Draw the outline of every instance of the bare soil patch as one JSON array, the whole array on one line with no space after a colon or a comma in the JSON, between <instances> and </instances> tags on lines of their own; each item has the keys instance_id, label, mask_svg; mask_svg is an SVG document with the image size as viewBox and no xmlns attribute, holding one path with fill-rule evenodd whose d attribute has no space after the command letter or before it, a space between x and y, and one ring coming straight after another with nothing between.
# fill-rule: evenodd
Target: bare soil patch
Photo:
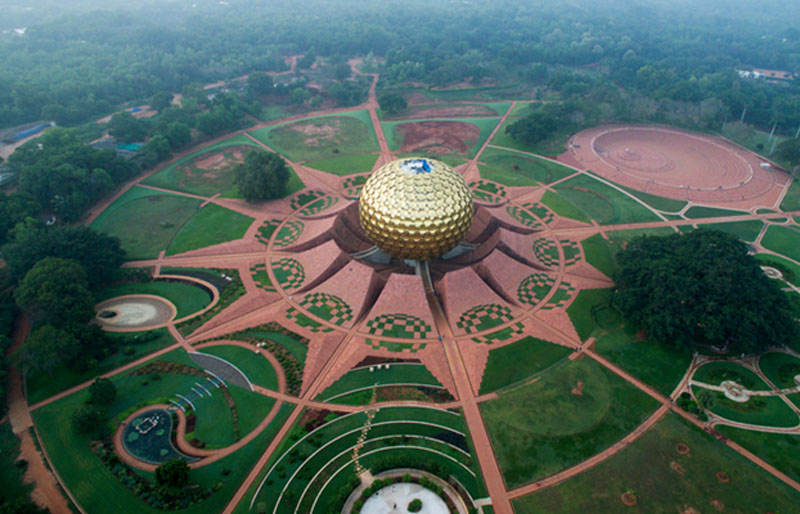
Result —
<instances>
[{"instance_id":1,"label":"bare soil patch","mask_svg":"<svg viewBox=\"0 0 800 514\"><path fill-rule=\"evenodd\" d=\"M411 109L405 114L399 117L407 119L419 119L449 117L469 117L492 116L498 116L493 110L483 105L472 105L468 104L462 105L452 105L444 106L428 105L422 104Z\"/></svg>"},{"instance_id":2,"label":"bare soil patch","mask_svg":"<svg viewBox=\"0 0 800 514\"><path fill-rule=\"evenodd\" d=\"M717 511L722 512L725 510L725 504L718 500L712 500L710 503Z\"/></svg>"},{"instance_id":3,"label":"bare soil patch","mask_svg":"<svg viewBox=\"0 0 800 514\"><path fill-rule=\"evenodd\" d=\"M722 483L726 483L730 482L730 478L728 474L724 472L720 471L716 473L716 478Z\"/></svg>"},{"instance_id":4,"label":"bare soil patch","mask_svg":"<svg viewBox=\"0 0 800 514\"><path fill-rule=\"evenodd\" d=\"M627 506L630 507L635 506L637 503L637 499L635 495L629 492L627 492L622 494L621 499L622 503Z\"/></svg>"},{"instance_id":5,"label":"bare soil patch","mask_svg":"<svg viewBox=\"0 0 800 514\"><path fill-rule=\"evenodd\" d=\"M685 468L682 465L675 461L671 461L670 464L670 468L674 471L678 473L679 475L683 476L686 472Z\"/></svg>"},{"instance_id":6,"label":"bare soil patch","mask_svg":"<svg viewBox=\"0 0 800 514\"><path fill-rule=\"evenodd\" d=\"M684 443L678 443L676 446L676 450L679 454L683 455L687 455L691 452L689 446Z\"/></svg>"},{"instance_id":7,"label":"bare soil patch","mask_svg":"<svg viewBox=\"0 0 800 514\"><path fill-rule=\"evenodd\" d=\"M583 385L584 385L582 381L578 381L577 386L571 390L571 394L575 395L582 396Z\"/></svg>"},{"instance_id":8,"label":"bare soil patch","mask_svg":"<svg viewBox=\"0 0 800 514\"><path fill-rule=\"evenodd\" d=\"M471 123L454 121L425 121L398 125L397 130L403 141L400 152L405 153L411 153L424 151L437 155L455 153L466 154L471 146L480 139L480 128Z\"/></svg>"},{"instance_id":9,"label":"bare soil patch","mask_svg":"<svg viewBox=\"0 0 800 514\"><path fill-rule=\"evenodd\" d=\"M319 146L330 142L339 143L337 136L341 133L341 124L340 120L333 119L321 124L317 123L306 123L294 124L289 127L293 130L307 136L303 143L308 146Z\"/></svg>"}]
</instances>

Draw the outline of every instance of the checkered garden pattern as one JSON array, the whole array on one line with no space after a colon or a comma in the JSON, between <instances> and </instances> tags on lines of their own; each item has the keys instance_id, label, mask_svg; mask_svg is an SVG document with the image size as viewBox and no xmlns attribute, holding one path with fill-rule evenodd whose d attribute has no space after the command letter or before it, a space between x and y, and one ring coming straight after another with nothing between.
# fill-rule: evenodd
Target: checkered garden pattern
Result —
<instances>
[{"instance_id":1,"label":"checkered garden pattern","mask_svg":"<svg viewBox=\"0 0 800 514\"><path fill-rule=\"evenodd\" d=\"M279 247L286 247L294 243L301 235L304 229L304 223L299 220L289 222L280 229L276 237L275 236L274 246Z\"/></svg>"},{"instance_id":2,"label":"checkered garden pattern","mask_svg":"<svg viewBox=\"0 0 800 514\"><path fill-rule=\"evenodd\" d=\"M535 228L541 227L541 223L528 211L518 206L514 205L510 205L506 207L507 213L523 225L528 227Z\"/></svg>"},{"instance_id":3,"label":"checkered garden pattern","mask_svg":"<svg viewBox=\"0 0 800 514\"><path fill-rule=\"evenodd\" d=\"M483 304L474 307L462 313L456 325L468 333L476 333L502 324L511 321L513 317L511 310L507 307L496 304Z\"/></svg>"},{"instance_id":4,"label":"checkered garden pattern","mask_svg":"<svg viewBox=\"0 0 800 514\"><path fill-rule=\"evenodd\" d=\"M286 318L294 322L299 326L305 328L314 333L325 333L332 332L333 329L324 326L320 323L310 318L292 306L286 311Z\"/></svg>"},{"instance_id":5,"label":"checkered garden pattern","mask_svg":"<svg viewBox=\"0 0 800 514\"><path fill-rule=\"evenodd\" d=\"M565 265L568 266L575 264L581 260L581 251L579 243L569 240L562 239L560 242L564 253Z\"/></svg>"},{"instance_id":6,"label":"checkered garden pattern","mask_svg":"<svg viewBox=\"0 0 800 514\"><path fill-rule=\"evenodd\" d=\"M305 273L302 264L293 258L287 257L272 262L272 269L276 279L281 286L287 290L295 290L301 287L305 279Z\"/></svg>"},{"instance_id":7,"label":"checkered garden pattern","mask_svg":"<svg viewBox=\"0 0 800 514\"><path fill-rule=\"evenodd\" d=\"M533 249L536 256L545 266L557 266L559 261L558 247L554 240L542 237L535 240L533 244Z\"/></svg>"},{"instance_id":8,"label":"checkered garden pattern","mask_svg":"<svg viewBox=\"0 0 800 514\"><path fill-rule=\"evenodd\" d=\"M261 289L267 291L275 291L275 289L269 280L268 276L266 273L266 264L257 264L250 268L251 275L253 279L256 286Z\"/></svg>"},{"instance_id":9,"label":"checkered garden pattern","mask_svg":"<svg viewBox=\"0 0 800 514\"><path fill-rule=\"evenodd\" d=\"M485 180L481 179L469 183L469 187L474 190L481 190L496 196L506 197L506 191L503 185L492 182Z\"/></svg>"},{"instance_id":10,"label":"checkered garden pattern","mask_svg":"<svg viewBox=\"0 0 800 514\"><path fill-rule=\"evenodd\" d=\"M267 245L271 236L275 230L280 224L280 220L276 219L269 220L265 220L259 228L255 238L260 242Z\"/></svg>"},{"instance_id":11,"label":"checkered garden pattern","mask_svg":"<svg viewBox=\"0 0 800 514\"><path fill-rule=\"evenodd\" d=\"M290 200L290 207L295 210L321 197L325 196L324 192L316 190L311 190L302 192L297 195Z\"/></svg>"},{"instance_id":12,"label":"checkered garden pattern","mask_svg":"<svg viewBox=\"0 0 800 514\"><path fill-rule=\"evenodd\" d=\"M306 216L310 216L321 212L327 209L338 202L340 198L331 196L327 196L318 200L317 200L310 204L305 208L301 209L300 214Z\"/></svg>"},{"instance_id":13,"label":"checkered garden pattern","mask_svg":"<svg viewBox=\"0 0 800 514\"><path fill-rule=\"evenodd\" d=\"M491 344L501 341L507 341L518 336L522 335L524 331L524 323L518 322L492 333L483 336L479 336L471 339L476 343Z\"/></svg>"},{"instance_id":14,"label":"checkered garden pattern","mask_svg":"<svg viewBox=\"0 0 800 514\"><path fill-rule=\"evenodd\" d=\"M554 213L549 209L545 206L539 203L530 202L523 204L523 207L529 211L534 215L543 221L544 223L549 224L554 221L555 217Z\"/></svg>"},{"instance_id":15,"label":"checkered garden pattern","mask_svg":"<svg viewBox=\"0 0 800 514\"><path fill-rule=\"evenodd\" d=\"M549 292L555 283L555 279L544 273L533 273L520 282L517 291L517 297L520 302L532 306L538 304Z\"/></svg>"},{"instance_id":16,"label":"checkered garden pattern","mask_svg":"<svg viewBox=\"0 0 800 514\"><path fill-rule=\"evenodd\" d=\"M366 326L369 332L377 336L384 336L417 339L427 338L433 328L420 318L410 315L402 313L395 314L385 314L378 316L367 322Z\"/></svg>"},{"instance_id":17,"label":"checkered garden pattern","mask_svg":"<svg viewBox=\"0 0 800 514\"><path fill-rule=\"evenodd\" d=\"M306 309L313 314L337 325L341 325L347 322L353 318L353 313L351 307L343 300L337 296L324 293L312 293L305 296L299 303L300 306Z\"/></svg>"},{"instance_id":18,"label":"checkered garden pattern","mask_svg":"<svg viewBox=\"0 0 800 514\"><path fill-rule=\"evenodd\" d=\"M559 286L558 289L555 293L542 308L542 310L550 310L563 307L571 300L576 290L577 289L570 284L562 281Z\"/></svg>"}]
</instances>

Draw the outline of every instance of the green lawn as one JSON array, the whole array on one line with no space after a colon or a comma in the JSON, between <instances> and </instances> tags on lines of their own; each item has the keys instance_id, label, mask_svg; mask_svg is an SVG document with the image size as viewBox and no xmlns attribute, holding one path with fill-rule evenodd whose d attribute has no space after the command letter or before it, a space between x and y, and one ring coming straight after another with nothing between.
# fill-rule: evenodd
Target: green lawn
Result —
<instances>
[{"instance_id":1,"label":"green lawn","mask_svg":"<svg viewBox=\"0 0 800 514\"><path fill-rule=\"evenodd\" d=\"M793 388L797 385L794 380L794 376L800 374L800 360L790 355L779 352L773 352L762 355L759 361L759 366L768 379L777 387L783 389ZM794 403L800 406L800 393L796 393L786 396Z\"/></svg>"},{"instance_id":2,"label":"green lawn","mask_svg":"<svg viewBox=\"0 0 800 514\"><path fill-rule=\"evenodd\" d=\"M209 448L219 448L232 445L235 441L233 414L221 390L208 387L211 397L204 395L200 398L196 398L192 400L196 408L196 423L194 431L194 436L201 441L205 442Z\"/></svg>"},{"instance_id":3,"label":"green lawn","mask_svg":"<svg viewBox=\"0 0 800 514\"><path fill-rule=\"evenodd\" d=\"M369 154L379 151L377 140L372 129L368 112L364 110L340 115L323 116L285 123L252 131L251 135L287 157L293 161L315 161L347 155Z\"/></svg>"},{"instance_id":4,"label":"green lawn","mask_svg":"<svg viewBox=\"0 0 800 514\"><path fill-rule=\"evenodd\" d=\"M306 166L322 171L335 174L335 175L344 176L371 171L377 161L378 155L374 154L363 154L361 155L350 155L319 160L305 163Z\"/></svg>"},{"instance_id":5,"label":"green lawn","mask_svg":"<svg viewBox=\"0 0 800 514\"><path fill-rule=\"evenodd\" d=\"M616 253L628 245L629 241L639 236L650 235L658 236L667 235L674 233L674 229L667 227L658 227L650 229L636 229L621 231L615 231L607 232L609 239L607 240L598 234L586 239L581 242L587 262L596 268L610 278L612 277L616 264Z\"/></svg>"},{"instance_id":6,"label":"green lawn","mask_svg":"<svg viewBox=\"0 0 800 514\"><path fill-rule=\"evenodd\" d=\"M768 254L756 254L755 257L762 265L769 266L778 266L791 272L791 276L784 272L784 278L796 285L800 284L800 266L792 262L774 255Z\"/></svg>"},{"instance_id":7,"label":"green lawn","mask_svg":"<svg viewBox=\"0 0 800 514\"><path fill-rule=\"evenodd\" d=\"M573 134L586 127L577 125L561 126L546 139L534 144L526 144L516 141L506 132L506 128L518 120L510 117L500 128L490 143L495 146L504 147L547 156L556 156L565 152L567 143L569 139Z\"/></svg>"},{"instance_id":8,"label":"green lawn","mask_svg":"<svg viewBox=\"0 0 800 514\"><path fill-rule=\"evenodd\" d=\"M783 472L795 480L800 481L800 435L792 434L777 434L740 429L734 427L719 425L717 429Z\"/></svg>"},{"instance_id":9,"label":"green lawn","mask_svg":"<svg viewBox=\"0 0 800 514\"><path fill-rule=\"evenodd\" d=\"M240 197L233 181L233 165L217 170L204 170L194 167L193 160L212 156L216 154L224 155L228 159L233 158L233 150L237 147L244 151L259 149L263 150L260 146L245 135L241 134L192 153L157 172L144 180L143 184L210 197L220 192L223 197Z\"/></svg>"},{"instance_id":10,"label":"green lawn","mask_svg":"<svg viewBox=\"0 0 800 514\"><path fill-rule=\"evenodd\" d=\"M130 260L155 258L161 250L165 249L188 220L195 215L200 204L200 200L163 193L139 187L135 187L125 193L100 214L91 224L91 228L119 238L122 246Z\"/></svg>"},{"instance_id":11,"label":"green lawn","mask_svg":"<svg viewBox=\"0 0 800 514\"><path fill-rule=\"evenodd\" d=\"M252 350L237 346L227 345L222 344L220 345L205 347L199 350L200 352L214 355L226 360L241 370L252 383L273 390L278 390L278 381L276 372L268 360Z\"/></svg>"},{"instance_id":12,"label":"green lawn","mask_svg":"<svg viewBox=\"0 0 800 514\"><path fill-rule=\"evenodd\" d=\"M695 512L718 512L709 502L718 501L724 505L726 512L754 513L759 512L795 512L800 501L800 495L740 455L728 449L711 437L674 414L669 415L623 451L567 481L512 501L516 514L599 512L660 513ZM626 507L621 500L621 494L631 492L636 496L637 504L633 507ZM678 443L687 444L690 449L689 455L681 455L675 450ZM716 472L724 472L730 477L730 483L721 483L716 476Z\"/></svg>"},{"instance_id":13,"label":"green lawn","mask_svg":"<svg viewBox=\"0 0 800 514\"><path fill-rule=\"evenodd\" d=\"M678 212L686 206L688 202L681 200L672 199L658 196L639 191L633 189L617 185L622 189L643 201L655 209L666 212Z\"/></svg>"},{"instance_id":14,"label":"green lawn","mask_svg":"<svg viewBox=\"0 0 800 514\"><path fill-rule=\"evenodd\" d=\"M771 225L767 230L761 242L764 247L790 258L796 261L800 261L800 232L785 226Z\"/></svg>"},{"instance_id":15,"label":"green lawn","mask_svg":"<svg viewBox=\"0 0 800 514\"><path fill-rule=\"evenodd\" d=\"M717 230L731 234L745 241L750 242L754 242L763 227L764 222L760 220L749 220L749 221L726 223L704 224L698 225L699 228L704 228Z\"/></svg>"},{"instance_id":16,"label":"green lawn","mask_svg":"<svg viewBox=\"0 0 800 514\"><path fill-rule=\"evenodd\" d=\"M479 165L480 174L482 178L510 186L534 186L538 183L548 184L573 174L575 171L552 161L537 157L493 148L489 148L481 155L480 159L484 164Z\"/></svg>"},{"instance_id":17,"label":"green lawn","mask_svg":"<svg viewBox=\"0 0 800 514\"><path fill-rule=\"evenodd\" d=\"M166 254L173 255L208 246L242 238L254 220L247 216L214 204L209 204L197 211L195 215L186 222L168 246Z\"/></svg>"},{"instance_id":18,"label":"green lawn","mask_svg":"<svg viewBox=\"0 0 800 514\"><path fill-rule=\"evenodd\" d=\"M691 206L685 213L686 218L693 219L717 217L739 216L749 214L745 211L740 211L700 206Z\"/></svg>"},{"instance_id":19,"label":"green lawn","mask_svg":"<svg viewBox=\"0 0 800 514\"><path fill-rule=\"evenodd\" d=\"M499 118L454 118L452 119L422 119L411 121L385 122L381 124L390 150L396 152L402 147L403 143L402 137L397 130L399 126L410 123L419 123L432 121L453 123L456 122L463 122L477 126L480 130L480 134L476 141L464 141L469 147L465 155L468 159L474 157L479 149L489 136L499 122Z\"/></svg>"},{"instance_id":20,"label":"green lawn","mask_svg":"<svg viewBox=\"0 0 800 514\"><path fill-rule=\"evenodd\" d=\"M800 179L794 179L789 188L780 206L781 211L796 211L800 210Z\"/></svg>"},{"instance_id":21,"label":"green lawn","mask_svg":"<svg viewBox=\"0 0 800 514\"><path fill-rule=\"evenodd\" d=\"M318 396L319 400L328 400L354 390L368 388L377 385L406 384L441 386L440 382L430 373L424 365L412 364L390 364L389 369L376 369L362 368L350 371L341 377Z\"/></svg>"},{"instance_id":22,"label":"green lawn","mask_svg":"<svg viewBox=\"0 0 800 514\"><path fill-rule=\"evenodd\" d=\"M244 437L254 429L268 414L275 403L275 399L263 395L237 386L230 386L229 391L236 405L238 415L240 439Z\"/></svg>"},{"instance_id":23,"label":"green lawn","mask_svg":"<svg viewBox=\"0 0 800 514\"><path fill-rule=\"evenodd\" d=\"M102 289L95 293L95 298L98 302L124 295L137 294L155 295L169 300L177 309L176 319L180 319L204 308L211 302L211 295L206 290L191 283L155 280L150 282L139 282L113 285Z\"/></svg>"},{"instance_id":24,"label":"green lawn","mask_svg":"<svg viewBox=\"0 0 800 514\"><path fill-rule=\"evenodd\" d=\"M651 340L637 341L633 330L628 327L623 327L610 333L599 336L594 346L595 351L653 387L664 395L670 394L688 369L692 357L691 352L687 347L673 345Z\"/></svg>"},{"instance_id":25,"label":"green lawn","mask_svg":"<svg viewBox=\"0 0 800 514\"><path fill-rule=\"evenodd\" d=\"M693 391L696 396L704 391L713 399L713 403L708 410L731 421L774 427L793 427L800 423L800 418L778 397L752 397L745 403L736 402L728 399L720 392L703 390L698 387L693 387Z\"/></svg>"},{"instance_id":26,"label":"green lawn","mask_svg":"<svg viewBox=\"0 0 800 514\"><path fill-rule=\"evenodd\" d=\"M548 207L560 216L587 223L590 223L590 218L577 206L557 193L554 193L548 190L544 194L541 199L541 203Z\"/></svg>"},{"instance_id":27,"label":"green lawn","mask_svg":"<svg viewBox=\"0 0 800 514\"><path fill-rule=\"evenodd\" d=\"M90 449L88 437L77 434L71 429L70 418L72 411L88 398L88 392L83 390L34 411L33 417L44 444L55 466L82 508L89 512L139 512L153 514L165 512L146 505L121 483ZM215 513L221 512L224 507L269 443L293 407L286 404L266 430L242 449L221 460L190 472L190 482L208 488L220 482L223 486L208 499L181 512L186 514ZM148 376L130 376L113 377L118 389L118 396L109 409L110 416L122 412L144 400L152 400L171 395L175 392L187 391L197 378L178 375L161 375L161 380L153 380ZM192 363L184 351L178 350L161 358L188 364ZM153 473L139 473L152 481Z\"/></svg>"},{"instance_id":28,"label":"green lawn","mask_svg":"<svg viewBox=\"0 0 800 514\"><path fill-rule=\"evenodd\" d=\"M26 377L26 390L29 404L34 404L78 384L82 383L163 348L176 343L165 327L151 332L135 333L107 333L108 337L114 342L112 348L115 353L99 361L97 367L82 372L78 372L64 366L55 369L51 377L48 373L30 374ZM122 349L129 346L132 353L126 355ZM142 339L146 342L135 342Z\"/></svg>"},{"instance_id":29,"label":"green lawn","mask_svg":"<svg viewBox=\"0 0 800 514\"><path fill-rule=\"evenodd\" d=\"M735 363L726 361L714 361L697 368L692 380L706 383L712 385L719 385L726 380L733 380L751 390L769 390L767 384L753 372Z\"/></svg>"},{"instance_id":30,"label":"green lawn","mask_svg":"<svg viewBox=\"0 0 800 514\"><path fill-rule=\"evenodd\" d=\"M571 353L572 349L531 337L526 337L511 344L490 350L488 359L481 383L480 394L486 394L527 379L535 374L545 370Z\"/></svg>"},{"instance_id":31,"label":"green lawn","mask_svg":"<svg viewBox=\"0 0 800 514\"><path fill-rule=\"evenodd\" d=\"M559 195L572 204L586 215L601 224L615 224L652 221L659 221L658 216L648 209L623 193L587 175L583 174L558 184L555 188Z\"/></svg>"},{"instance_id":32,"label":"green lawn","mask_svg":"<svg viewBox=\"0 0 800 514\"><path fill-rule=\"evenodd\" d=\"M775 155L769 154L774 142L770 137L770 132L755 129L754 126L736 121L724 124L721 132L724 137L754 152L770 159L787 168L789 163L778 160ZM779 135L775 135L778 144L787 138Z\"/></svg>"},{"instance_id":33,"label":"green lawn","mask_svg":"<svg viewBox=\"0 0 800 514\"><path fill-rule=\"evenodd\" d=\"M564 361L544 374L540 380L498 393L500 398L479 404L503 475L509 488L520 486L565 469L582 461L614 443L641 423L657 407L657 402L590 359Z\"/></svg>"},{"instance_id":34,"label":"green lawn","mask_svg":"<svg viewBox=\"0 0 800 514\"><path fill-rule=\"evenodd\" d=\"M621 317L615 308L610 305L613 289L593 289L591 290L581 290L571 305L567 308L567 312L581 340L585 341L598 329L602 331L615 328L621 323Z\"/></svg>"}]
</instances>

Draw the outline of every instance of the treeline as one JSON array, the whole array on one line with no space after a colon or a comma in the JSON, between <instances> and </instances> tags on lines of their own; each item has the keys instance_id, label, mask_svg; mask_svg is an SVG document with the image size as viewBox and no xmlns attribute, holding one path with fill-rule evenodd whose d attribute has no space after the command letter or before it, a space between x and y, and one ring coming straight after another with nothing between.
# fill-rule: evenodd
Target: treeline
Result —
<instances>
[{"instance_id":1,"label":"treeline","mask_svg":"<svg viewBox=\"0 0 800 514\"><path fill-rule=\"evenodd\" d=\"M38 119L55 119L62 123L78 123L111 111L114 105L166 91L180 91L184 86L238 76L256 70L285 70L281 55L313 51L320 56L364 55L370 52L387 57L383 75L388 84L413 79L437 86L466 79L525 79L539 63L553 67L599 66L617 86L696 103L720 82L731 82L726 75L740 64L800 71L800 31L791 25L800 15L798 5L772 0L756 4L744 1L675 2L610 0L588 4L541 2L429 2L421 0L380 2L303 0L289 4L270 1L240 0L221 4L214 2L148 4L139 8L113 5L114 10L69 14L29 26L23 37L8 34L0 38L0 125L6 126ZM745 104L757 111L780 112L771 89L756 93L744 90L738 98L735 84L729 84L730 98L721 99L735 116ZM767 123L769 117L755 113L753 121Z\"/></svg>"}]
</instances>

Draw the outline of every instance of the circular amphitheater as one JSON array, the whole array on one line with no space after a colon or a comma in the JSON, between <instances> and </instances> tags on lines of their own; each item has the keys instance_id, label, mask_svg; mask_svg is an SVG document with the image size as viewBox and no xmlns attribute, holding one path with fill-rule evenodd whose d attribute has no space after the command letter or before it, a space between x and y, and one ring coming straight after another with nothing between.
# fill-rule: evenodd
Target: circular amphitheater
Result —
<instances>
[{"instance_id":1,"label":"circular amphitheater","mask_svg":"<svg viewBox=\"0 0 800 514\"><path fill-rule=\"evenodd\" d=\"M172 303L160 297L151 295L127 295L111 299L97 304L95 308L97 313L95 319L107 331L136 331L162 327L176 316L177 310Z\"/></svg>"},{"instance_id":2,"label":"circular amphitheater","mask_svg":"<svg viewBox=\"0 0 800 514\"><path fill-rule=\"evenodd\" d=\"M776 173L768 162L757 155L723 139L702 134L655 126L601 126L582 131L571 138L568 148L580 165L603 177L626 187L665 197L703 202L733 202L758 198L778 188Z\"/></svg>"}]
</instances>

